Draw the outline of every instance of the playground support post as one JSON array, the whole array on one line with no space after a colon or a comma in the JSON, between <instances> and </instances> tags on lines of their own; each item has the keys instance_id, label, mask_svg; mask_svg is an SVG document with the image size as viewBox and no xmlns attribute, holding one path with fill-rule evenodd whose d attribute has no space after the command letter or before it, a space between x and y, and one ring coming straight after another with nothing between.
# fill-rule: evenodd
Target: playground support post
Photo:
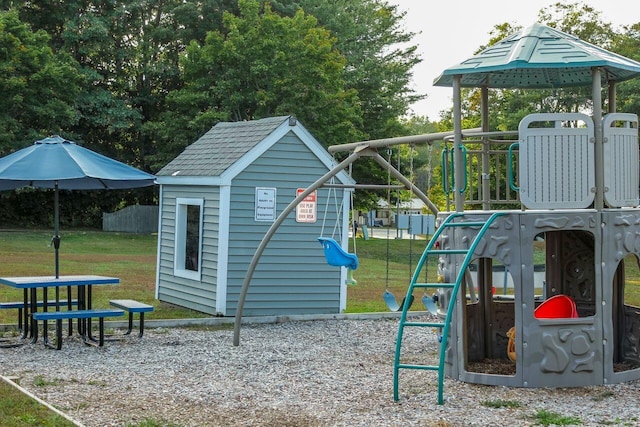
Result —
<instances>
[{"instance_id":1,"label":"playground support post","mask_svg":"<svg viewBox=\"0 0 640 427\"><path fill-rule=\"evenodd\" d=\"M454 199L456 212L464 212L464 196L461 191L464 187L464 180L465 172L463 168L462 139L461 99L461 75L456 75L453 79L453 115L454 137Z\"/></svg>"},{"instance_id":2,"label":"playground support post","mask_svg":"<svg viewBox=\"0 0 640 427\"><path fill-rule=\"evenodd\" d=\"M604 208L604 158L602 128L602 107L601 84L601 70L597 67L592 67L592 91L593 117L595 137L595 208L600 211Z\"/></svg>"}]
</instances>

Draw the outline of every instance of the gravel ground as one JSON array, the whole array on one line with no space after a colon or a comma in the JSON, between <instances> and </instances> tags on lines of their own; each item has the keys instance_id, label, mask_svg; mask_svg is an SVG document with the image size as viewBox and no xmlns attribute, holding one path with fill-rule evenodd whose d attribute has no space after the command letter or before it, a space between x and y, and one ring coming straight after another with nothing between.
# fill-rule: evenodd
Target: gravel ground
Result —
<instances>
[{"instance_id":1,"label":"gravel ground","mask_svg":"<svg viewBox=\"0 0 640 427\"><path fill-rule=\"evenodd\" d=\"M88 427L129 426L153 419L161 426L464 426L528 426L542 423L535 415L543 409L576 419L584 426L640 426L640 380L621 385L555 389L523 389L466 384L450 379L445 380L445 405L437 405L437 380L435 371L402 371L400 379L401 401L393 402L393 360L398 319L377 320L328 320L242 326L240 347L233 347L233 328L148 328L141 340L134 336L96 348L84 345L78 338L66 338L61 351L48 350L40 343L0 350L0 374L14 378L23 387ZM420 328L420 332L408 334L402 350L436 359L437 338L431 330ZM500 401L516 403L516 407L491 407Z\"/></svg>"}]
</instances>

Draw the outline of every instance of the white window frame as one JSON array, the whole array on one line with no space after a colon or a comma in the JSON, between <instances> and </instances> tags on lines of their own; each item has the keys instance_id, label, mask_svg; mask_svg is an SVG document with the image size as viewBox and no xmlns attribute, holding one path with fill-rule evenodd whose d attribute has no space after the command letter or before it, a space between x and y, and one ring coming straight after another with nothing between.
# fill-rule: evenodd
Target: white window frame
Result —
<instances>
[{"instance_id":1,"label":"white window frame","mask_svg":"<svg viewBox=\"0 0 640 427\"><path fill-rule=\"evenodd\" d=\"M176 198L176 205L175 230L174 253L174 275L192 280L201 281L202 267L202 250L203 228L204 199L192 198ZM187 228L187 208L190 206L199 206L199 232L197 270L191 270L185 268Z\"/></svg>"}]
</instances>

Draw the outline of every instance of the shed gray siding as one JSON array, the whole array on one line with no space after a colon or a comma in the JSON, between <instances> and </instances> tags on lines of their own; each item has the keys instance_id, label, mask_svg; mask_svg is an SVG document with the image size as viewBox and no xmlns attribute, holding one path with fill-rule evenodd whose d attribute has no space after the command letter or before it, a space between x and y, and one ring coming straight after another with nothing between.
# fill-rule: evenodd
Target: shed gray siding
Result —
<instances>
[{"instance_id":1,"label":"shed gray siding","mask_svg":"<svg viewBox=\"0 0 640 427\"><path fill-rule=\"evenodd\" d=\"M219 227L220 187L212 186L194 186L164 185L162 195L162 214L159 233L158 294L157 298L161 301L175 304L180 306L215 315L219 241ZM202 257L201 269L202 273L201 281L197 281L175 276L173 271L175 253L176 203L176 198L189 198L204 199L203 220Z\"/></svg>"},{"instance_id":2,"label":"shed gray siding","mask_svg":"<svg viewBox=\"0 0 640 427\"><path fill-rule=\"evenodd\" d=\"M321 234L326 201L329 190L321 188L318 192L316 223L296 223L295 211L285 220L267 246L254 273L244 307L244 316L288 314L340 313L340 268L327 265L322 248L317 239ZM290 131L255 161L234 178L231 188L231 208L229 236L227 307L226 315L231 316L235 315L240 290L253 254L272 223L254 221L256 187L277 187L277 214L281 213L296 196L296 188L306 188L327 172L327 167ZM332 201L327 213L325 235L330 234L336 223L337 212L333 202L333 190ZM337 189L338 204L342 203L342 191Z\"/></svg>"}]
</instances>

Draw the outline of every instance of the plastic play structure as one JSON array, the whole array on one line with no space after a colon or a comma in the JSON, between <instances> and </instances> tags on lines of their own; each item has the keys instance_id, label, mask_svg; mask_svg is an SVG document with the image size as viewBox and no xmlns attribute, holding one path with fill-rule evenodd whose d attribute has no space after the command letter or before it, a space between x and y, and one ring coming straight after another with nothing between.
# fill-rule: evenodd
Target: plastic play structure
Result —
<instances>
[{"instance_id":1,"label":"plastic play structure","mask_svg":"<svg viewBox=\"0 0 640 427\"><path fill-rule=\"evenodd\" d=\"M453 131L329 146L329 152L346 152L350 155L303 192L283 211L262 241L247 272L237 310L234 345L238 345L243 303L257 260L282 221L304 197L327 182L334 175L362 157L371 158L428 205L437 217L437 228L417 263L404 300L412 300L416 291L426 295L426 306L436 314L418 321L408 315L409 304L402 304L393 365L393 399L401 399L401 372L435 371L437 379L439 404L444 403L444 376L469 383L517 387L574 387L618 383L640 379L640 309L625 299L629 267L640 259L640 166L637 115L616 112L616 83L640 76L640 63L599 48L552 28L536 24L508 37L467 60L444 71L433 84L453 88ZM589 114L540 112L523 117L516 131L489 131L488 90L559 88L590 86L593 109ZM440 212L427 196L377 152L399 144L428 144L444 140L442 160L443 185L447 200L446 211ZM463 87L480 88L482 128L462 130L461 91ZM435 328L440 350L436 358L405 345L413 331ZM503 284L503 293L494 293L494 279ZM608 95L603 103L603 87Z\"/></svg>"},{"instance_id":2,"label":"plastic play structure","mask_svg":"<svg viewBox=\"0 0 640 427\"><path fill-rule=\"evenodd\" d=\"M640 76L640 64L588 44L554 29L536 24L505 39L472 58L444 71L434 84L454 87L454 134L451 147L445 147L443 184L450 197L452 211L439 213L439 226L421 259L408 290L431 289L438 306L436 322L411 322L403 311L398 334L394 367L394 399L400 399L400 371L426 369L438 372L438 403L443 403L444 376L472 383L521 387L569 387L617 383L640 378L640 311L625 301L625 263L638 258L640 247L637 243L640 221L639 197L638 116L615 112L616 83ZM468 138L461 129L460 87L479 87L486 107L489 89L568 87L585 85L592 88L593 114L578 113L537 113L523 117L516 132L488 132L488 111L483 107L483 133ZM436 327L442 336L438 361L404 363L403 338L419 327ZM419 273L429 258L436 258L442 282L420 282ZM496 264L512 287L512 294L495 296L492 290ZM507 169L508 182L501 182L489 165ZM603 116L601 95L603 82L608 89L607 114ZM544 281L536 285L536 264L544 263ZM464 276L472 264L477 269L475 284ZM492 210L492 204L513 204L514 210ZM486 368L486 361L505 369ZM478 295L472 298L469 291L478 288Z\"/></svg>"}]
</instances>

